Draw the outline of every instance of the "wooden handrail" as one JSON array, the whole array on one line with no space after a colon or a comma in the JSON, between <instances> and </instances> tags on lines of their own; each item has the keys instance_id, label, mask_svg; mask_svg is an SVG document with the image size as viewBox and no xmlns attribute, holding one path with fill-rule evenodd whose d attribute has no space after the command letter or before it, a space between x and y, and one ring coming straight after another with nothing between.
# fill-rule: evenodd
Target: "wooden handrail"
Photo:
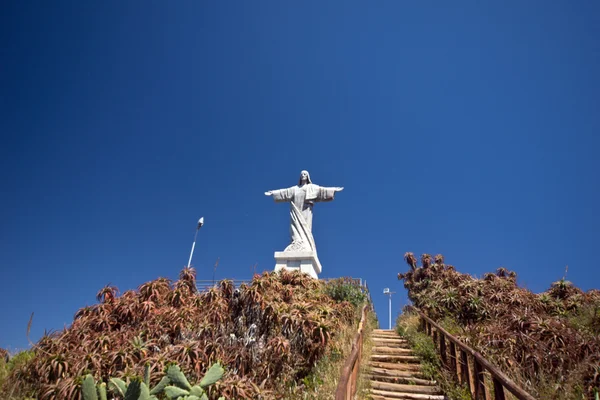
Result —
<instances>
[{"instance_id":1,"label":"wooden handrail","mask_svg":"<svg viewBox=\"0 0 600 400\"><path fill-rule=\"evenodd\" d=\"M477 400L481 398L487 400L491 400L490 396L485 387L482 372L483 367L491 374L494 388L494 399L499 400L505 400L504 389L506 389L515 396L518 400L536 400L534 397L518 386L507 376L487 360L479 353L455 337L414 306L408 307L415 311L422 319L421 326L429 336L437 337L434 342L441 352L443 347L442 363L456 375L461 383L467 383L470 387L473 398ZM470 354L473 358L474 372L469 374L469 367L466 353ZM448 364L446 359L446 339L450 342L450 360ZM455 346L459 348L460 355L460 359L456 358L456 353L452 354L452 350L456 351Z\"/></svg>"},{"instance_id":2,"label":"wooden handrail","mask_svg":"<svg viewBox=\"0 0 600 400\"><path fill-rule=\"evenodd\" d=\"M366 314L368 303L366 303L362 309L361 318L357 332L354 338L350 354L347 358L341 371L341 375L336 389L335 400L351 400L356 392L358 372L362 352L364 324L366 323Z\"/></svg>"}]
</instances>

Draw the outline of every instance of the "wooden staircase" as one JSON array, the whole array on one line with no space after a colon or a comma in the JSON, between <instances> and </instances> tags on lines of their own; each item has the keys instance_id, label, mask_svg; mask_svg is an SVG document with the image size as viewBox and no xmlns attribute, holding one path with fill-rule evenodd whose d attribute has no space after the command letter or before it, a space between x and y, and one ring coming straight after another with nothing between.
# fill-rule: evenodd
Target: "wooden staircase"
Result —
<instances>
[{"instance_id":1,"label":"wooden staircase","mask_svg":"<svg viewBox=\"0 0 600 400\"><path fill-rule=\"evenodd\" d=\"M434 382L426 379L421 372L419 359L414 355L407 342L398 335L395 331L375 329L372 334L373 347L369 364L370 368L368 375L371 387L370 394L372 400L402 399L409 400L445 400L446 398Z\"/></svg>"}]
</instances>

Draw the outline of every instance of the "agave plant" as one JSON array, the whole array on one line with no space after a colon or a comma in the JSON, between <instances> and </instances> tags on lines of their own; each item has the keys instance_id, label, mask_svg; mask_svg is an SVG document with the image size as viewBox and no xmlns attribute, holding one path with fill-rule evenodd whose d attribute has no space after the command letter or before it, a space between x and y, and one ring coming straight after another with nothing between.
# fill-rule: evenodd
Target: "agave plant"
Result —
<instances>
[{"instance_id":1,"label":"agave plant","mask_svg":"<svg viewBox=\"0 0 600 400\"><path fill-rule=\"evenodd\" d=\"M116 288L109 285L99 292L98 303L78 311L72 325L62 331L45 335L36 345L36 357L19 374L11 376L30 392L36 392L39 400L66 398L76 399L82 395L78 382L89 370L107 383L107 390L121 396L131 387L137 391L137 376L145 376L144 364L148 364L151 372L164 370L175 361L191 382L202 382L204 371L217 361L227 368L228 374L209 390L230 398L252 399L266 393L274 398L281 397L286 385L302 387L302 380L328 348L337 344L337 335L344 326L353 326L360 311L350 302L354 295L367 296L360 290L349 290L350 297L333 297L328 293L326 284L299 273L266 273L255 276L252 283L235 288L230 281L225 281L205 292L197 293L191 288L196 272L185 269L176 283L163 278L140 285L137 291L128 291L119 296ZM139 379L140 394L147 386L149 394L160 381L158 374L150 374L149 379ZM340 285L353 285L351 280L340 280ZM179 389L192 390L170 383ZM285 302L284 295L291 301ZM127 383L124 388L119 382Z\"/></svg>"},{"instance_id":2,"label":"agave plant","mask_svg":"<svg viewBox=\"0 0 600 400\"><path fill-rule=\"evenodd\" d=\"M112 286L108 284L97 293L96 297L98 301L104 303L108 303L114 301L117 296L119 292L118 288L116 286Z\"/></svg>"},{"instance_id":3,"label":"agave plant","mask_svg":"<svg viewBox=\"0 0 600 400\"><path fill-rule=\"evenodd\" d=\"M558 393L566 393L575 388L585 388L588 398L594 398L593 390L599 386L600 376L593 366L600 365L600 291L594 290L585 294L564 278L553 283L547 292L537 295L517 285L517 274L503 267L478 279L458 272L451 266L439 267L445 261L438 255L432 260L427 253L421 257L422 267L417 267L414 255L408 251L405 255L409 271L398 273L398 279L403 280L409 299L432 318L449 318L451 322L461 328L460 338L475 348L499 366L503 366L508 374L533 394L540 394L549 384Z\"/></svg>"},{"instance_id":4,"label":"agave plant","mask_svg":"<svg viewBox=\"0 0 600 400\"><path fill-rule=\"evenodd\" d=\"M409 252L407 252L406 254L405 252L404 258L407 263L411 268L414 271L416 269L417 265L417 261L413 253Z\"/></svg>"}]
</instances>

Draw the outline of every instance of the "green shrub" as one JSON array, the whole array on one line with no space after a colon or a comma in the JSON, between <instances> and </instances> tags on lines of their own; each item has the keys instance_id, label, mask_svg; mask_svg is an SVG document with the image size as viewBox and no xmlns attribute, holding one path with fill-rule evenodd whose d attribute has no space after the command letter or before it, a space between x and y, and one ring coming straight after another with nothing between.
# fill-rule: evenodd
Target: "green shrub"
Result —
<instances>
[{"instance_id":1,"label":"green shrub","mask_svg":"<svg viewBox=\"0 0 600 400\"><path fill-rule=\"evenodd\" d=\"M13 393L19 389L14 382L7 378L13 370L23 367L32 361L35 356L34 350L26 350L18 353L11 357L7 363L3 357L0 358L0 397L4 396L4 392L11 392Z\"/></svg>"},{"instance_id":2,"label":"green shrub","mask_svg":"<svg viewBox=\"0 0 600 400\"><path fill-rule=\"evenodd\" d=\"M325 288L325 293L330 297L337 302L347 301L357 307L363 304L367 297L363 289L350 280L341 278L328 282Z\"/></svg>"},{"instance_id":3,"label":"green shrub","mask_svg":"<svg viewBox=\"0 0 600 400\"><path fill-rule=\"evenodd\" d=\"M9 374L8 366L4 358L0 358L0 389L2 388L7 375Z\"/></svg>"},{"instance_id":4,"label":"green shrub","mask_svg":"<svg viewBox=\"0 0 600 400\"><path fill-rule=\"evenodd\" d=\"M566 314L567 321L578 330L587 331L592 334L598 336L600 335L600 301L595 302L591 302L588 304L582 304L580 307Z\"/></svg>"},{"instance_id":5,"label":"green shrub","mask_svg":"<svg viewBox=\"0 0 600 400\"><path fill-rule=\"evenodd\" d=\"M404 313L398 317L396 325L396 330L399 335L405 337L411 346L416 355L421 359L421 363L422 371L428 379L436 379L441 364L436 351L435 345L431 337L424 333L418 331L419 321L419 317L415 314L410 314Z\"/></svg>"}]
</instances>

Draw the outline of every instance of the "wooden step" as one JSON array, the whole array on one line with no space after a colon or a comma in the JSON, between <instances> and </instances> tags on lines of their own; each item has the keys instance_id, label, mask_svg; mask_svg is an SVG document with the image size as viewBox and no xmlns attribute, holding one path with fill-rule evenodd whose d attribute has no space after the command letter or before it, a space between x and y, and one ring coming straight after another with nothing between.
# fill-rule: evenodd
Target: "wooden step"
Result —
<instances>
[{"instance_id":1,"label":"wooden step","mask_svg":"<svg viewBox=\"0 0 600 400\"><path fill-rule=\"evenodd\" d=\"M390 369L372 366L371 365L369 373L376 375L382 375L392 377L408 377L423 378L424 375L419 371L404 370Z\"/></svg>"},{"instance_id":2,"label":"wooden step","mask_svg":"<svg viewBox=\"0 0 600 400\"><path fill-rule=\"evenodd\" d=\"M395 333L388 333L390 334L382 333L373 333L370 335L374 337L378 337L391 338L400 337L397 333L393 332Z\"/></svg>"},{"instance_id":3,"label":"wooden step","mask_svg":"<svg viewBox=\"0 0 600 400\"><path fill-rule=\"evenodd\" d=\"M405 351L413 351L411 347L407 344L402 344L382 343L373 343L374 348L390 348L397 349Z\"/></svg>"},{"instance_id":4,"label":"wooden step","mask_svg":"<svg viewBox=\"0 0 600 400\"><path fill-rule=\"evenodd\" d=\"M413 355L414 353L412 349L407 348L383 346L376 346L374 347L373 347L371 352L374 354L387 354L408 355Z\"/></svg>"},{"instance_id":5,"label":"wooden step","mask_svg":"<svg viewBox=\"0 0 600 400\"><path fill-rule=\"evenodd\" d=\"M390 399L413 400L446 400L446 396L442 395L416 394L412 393L408 393L394 392L379 390L370 390L370 396L372 400L385 400Z\"/></svg>"},{"instance_id":6,"label":"wooden step","mask_svg":"<svg viewBox=\"0 0 600 400\"><path fill-rule=\"evenodd\" d=\"M426 394L433 395L437 395L441 394L440 390L435 386L418 385L404 384L390 383L370 380L370 388L377 390L381 390L393 392L393 391L405 393Z\"/></svg>"},{"instance_id":7,"label":"wooden step","mask_svg":"<svg viewBox=\"0 0 600 400\"><path fill-rule=\"evenodd\" d=\"M410 345L407 343L398 342L384 341L373 341L372 344L375 347L390 347L407 349L411 349Z\"/></svg>"},{"instance_id":8,"label":"wooden step","mask_svg":"<svg viewBox=\"0 0 600 400\"><path fill-rule=\"evenodd\" d=\"M395 343L402 343L400 344L408 343L408 341L399 337L393 338L386 338L376 337L372 337L372 340L375 342Z\"/></svg>"},{"instance_id":9,"label":"wooden step","mask_svg":"<svg viewBox=\"0 0 600 400\"><path fill-rule=\"evenodd\" d=\"M421 372L421 365L416 363L391 363L385 362L371 361L367 364L372 368L381 368L396 371L406 371Z\"/></svg>"},{"instance_id":10,"label":"wooden step","mask_svg":"<svg viewBox=\"0 0 600 400\"><path fill-rule=\"evenodd\" d=\"M394 362L399 363L399 362L408 363L419 363L420 361L417 356L407 355L397 355L377 354L372 354L370 359L373 361Z\"/></svg>"},{"instance_id":11,"label":"wooden step","mask_svg":"<svg viewBox=\"0 0 600 400\"><path fill-rule=\"evenodd\" d=\"M401 370L388 369L376 367L371 367L369 371L365 372L368 374L379 377L400 378L407 378L411 379L420 380L424 382L430 382L431 384L435 384L435 382L429 379L425 378L425 376L421 371Z\"/></svg>"},{"instance_id":12,"label":"wooden step","mask_svg":"<svg viewBox=\"0 0 600 400\"><path fill-rule=\"evenodd\" d=\"M372 337L371 340L375 343L384 343L404 345L408 345L410 343L406 340L401 338L386 338Z\"/></svg>"},{"instance_id":13,"label":"wooden step","mask_svg":"<svg viewBox=\"0 0 600 400\"><path fill-rule=\"evenodd\" d=\"M389 376L394 377L410 377L421 378L424 376L420 370L400 369L394 369L371 366L370 371L371 374L376 374Z\"/></svg>"},{"instance_id":14,"label":"wooden step","mask_svg":"<svg viewBox=\"0 0 600 400\"><path fill-rule=\"evenodd\" d=\"M392 383L406 384L413 385L432 386L436 386L436 382L426 379L417 378L411 375L399 377L400 376L390 376L383 374L365 374L364 376L368 378L370 381L374 381Z\"/></svg>"},{"instance_id":15,"label":"wooden step","mask_svg":"<svg viewBox=\"0 0 600 400\"><path fill-rule=\"evenodd\" d=\"M407 343L396 343L388 341L373 341L372 344L373 348L390 348L410 350L412 351L412 347Z\"/></svg>"}]
</instances>

